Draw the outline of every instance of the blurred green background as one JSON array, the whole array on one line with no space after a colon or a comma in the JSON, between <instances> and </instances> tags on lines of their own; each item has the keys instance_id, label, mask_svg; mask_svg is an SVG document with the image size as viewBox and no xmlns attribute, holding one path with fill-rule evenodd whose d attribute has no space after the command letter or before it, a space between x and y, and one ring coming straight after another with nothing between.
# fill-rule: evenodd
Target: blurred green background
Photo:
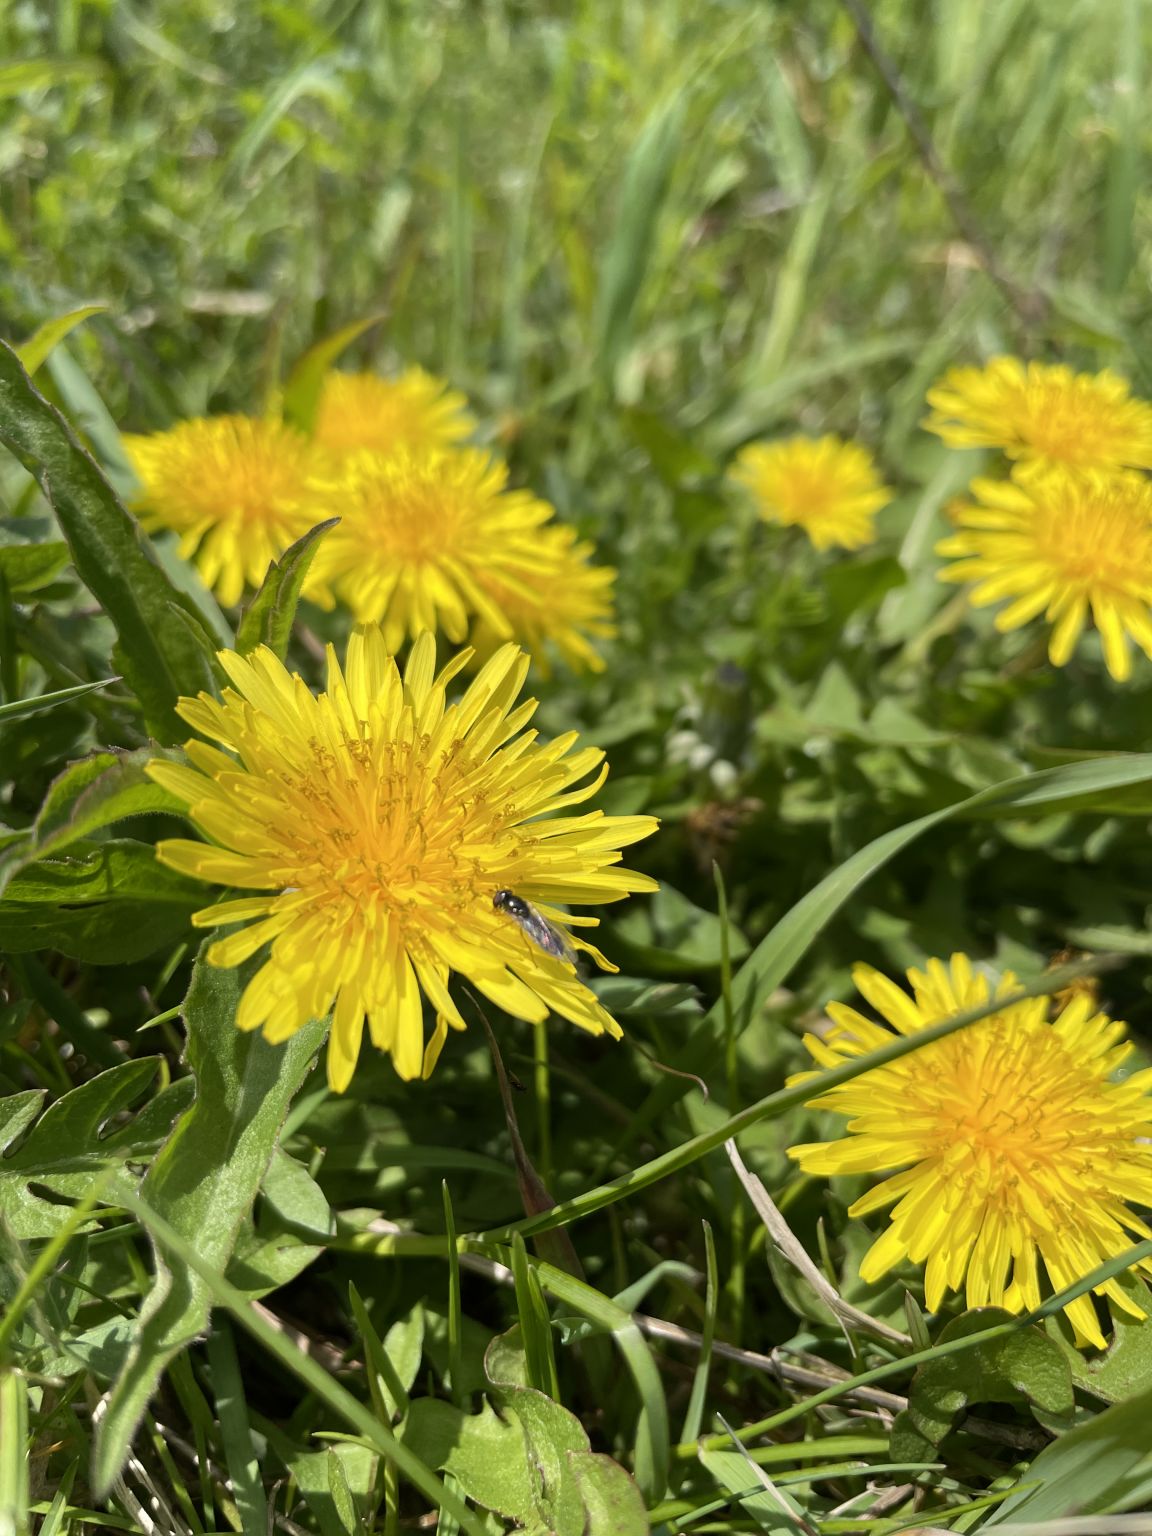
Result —
<instances>
[{"instance_id":1,"label":"blurred green background","mask_svg":"<svg viewBox=\"0 0 1152 1536\"><path fill-rule=\"evenodd\" d=\"M714 1097L674 1096L650 1060L689 1061L703 1012L719 995L725 948L712 862L720 865L734 922L726 947L734 964L826 874L873 837L992 783L1102 750L1147 750L1152 662L1123 687L1108 680L1093 637L1056 673L1033 629L1003 637L936 578L947 505L991 456L950 452L919 429L926 390L947 366L1002 351L1121 371L1152 393L1144 60L1151 24L1141 0L875 0L870 24L984 247L962 234L847 6L628 0L181 4L22 0L0 9L0 330L13 340L79 304L107 305L54 353L38 378L115 470L114 432L158 430L189 414L264 408L301 352L344 324L380 315L341 362L383 370L418 362L468 391L489 442L617 567L620 633L599 676L535 678L545 734L578 727L610 754L605 810L657 812L663 828L634 855L665 887L608 915L603 946L624 972L596 984L626 1028L621 1046L551 1029L551 1101L521 1099L524 1132L562 1199L681 1143L807 1063L797 1036L865 958L891 972L957 948L1034 978L1064 945L1148 953L1147 788L1027 821L948 821L878 873L843 908L732 1050L705 1065ZM440 1177L450 1169L461 1231L521 1214L487 1046L478 1030L451 1041L431 1086L405 1085L370 1051L347 1098L313 1105L292 1142L340 1211L441 1231ZM714 1223L724 1290L718 1336L763 1350L795 1327L786 1272L770 1278L722 1153L578 1229L580 1256L593 1283L614 1291L671 1256L701 1265L701 1217ZM837 431L870 446L895 493L874 546L851 556L816 555L801 534L765 528L724 480L734 452L750 438ZM140 745L140 720L117 691L4 727L4 821L26 827L59 768L98 745ZM31 693L107 677L110 629L73 584L13 607L10 623ZM70 998L123 1034L181 999L187 972L182 909L161 953L100 967L46 960ZM837 1274L856 1298L863 1227L847 1220L845 1190L802 1185L782 1148L814 1133L810 1113L750 1133L742 1148L811 1239L826 1216ZM371 1288L386 1323L418 1294L441 1295L444 1266L329 1254L289 1303L337 1335L349 1275ZM1147 1029L1148 991L1139 965L1108 979L1111 1012ZM9 463L0 472L3 514L44 511ZM528 1028L501 1025L508 1066L533 1080ZM697 1327L700 1296L676 1281L662 1309ZM764 1378L744 1376L724 1405L755 1418ZM492 1331L508 1319L478 1282L468 1303ZM903 1319L899 1284L865 1294L874 1313ZM13 1049L1 1059L12 1088L42 1068ZM183 1042L172 1027L140 1041L177 1059ZM339 639L342 620L307 611L308 626ZM291 660L315 682L315 654L298 645ZM981 269L992 252L1009 290Z\"/></svg>"}]
</instances>

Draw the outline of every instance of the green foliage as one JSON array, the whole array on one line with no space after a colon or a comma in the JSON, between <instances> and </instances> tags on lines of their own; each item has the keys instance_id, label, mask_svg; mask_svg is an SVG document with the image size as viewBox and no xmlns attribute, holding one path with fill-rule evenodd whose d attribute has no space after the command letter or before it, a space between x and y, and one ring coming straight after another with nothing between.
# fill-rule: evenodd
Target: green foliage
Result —
<instances>
[{"instance_id":1,"label":"green foliage","mask_svg":"<svg viewBox=\"0 0 1152 1536\"><path fill-rule=\"evenodd\" d=\"M150 1167L141 1185L141 1199L194 1243L204 1261L222 1268L231 1254L269 1166L288 1105L310 1069L324 1031L320 1021L305 1027L280 1051L257 1036L239 1034L233 1023L241 989L235 973L215 971L200 959L183 1011L188 1029L188 1061L196 1082L196 1098ZM142 1310L124 1369L109 1395L94 1452L94 1480L98 1490L105 1492L120 1470L140 1418L166 1364L201 1331L207 1320L211 1295L196 1274L169 1268L160 1249L156 1251L156 1279Z\"/></svg>"},{"instance_id":2,"label":"green foliage","mask_svg":"<svg viewBox=\"0 0 1152 1536\"><path fill-rule=\"evenodd\" d=\"M919 430L926 390L948 365L1004 352L1123 372L1151 394L1145 62L1152 37L1143 7L877 1L871 23L987 250L961 231L845 9L577 0L573 6L143 4L19 6L0 17L4 136L0 255L0 631L0 1530L73 1536L91 1529L397 1536L437 1513L438 1530L563 1536L981 1528L1152 1508L1147 1452L1152 1325L1101 1309L1109 1350L1078 1350L1058 1314L994 1322L955 1295L928 1317L916 1265L869 1286L858 1270L886 1215L849 1216L864 1180L802 1178L784 1149L842 1130L787 1083L862 959L891 974L956 949L1040 992L1051 957L1066 948L1121 952L1132 963L1100 974L1101 1006L1130 1022L1134 1072L1148 1065L1152 666L1112 685L1092 639L1057 673L1029 630L1006 636L936 580L950 504L992 456L953 453ZM233 1029L243 973L208 968L190 920L214 893L157 863L153 845L188 826L144 768L188 737L176 699L220 687L215 648L269 646L315 689L349 625L300 597L324 524L283 553L240 615L222 612L171 539L145 540L130 511L139 488L118 436L206 413L275 409L310 430L325 368L418 364L468 392L484 443L616 567L620 631L601 674L534 676L542 735L577 730L609 752L605 810L659 814L661 834L635 851L661 893L604 910L601 943L621 972L591 982L626 1032L621 1044L492 1018L511 1080L512 1134L482 1034L451 1035L432 1083L401 1084L373 1051L340 1098L310 1076L323 1021L279 1047ZM837 555L756 523L724 477L748 439L801 431L865 441L896 493L870 549ZM799 1274L756 1220L722 1148L731 1136L818 1271ZM526 1210L519 1190L547 1185L557 1205ZM1012 303L984 271L987 251L1010 279ZM1125 1295L1147 1309L1145 1282L1123 1275Z\"/></svg>"},{"instance_id":3,"label":"green foliage","mask_svg":"<svg viewBox=\"0 0 1152 1536\"><path fill-rule=\"evenodd\" d=\"M236 650L244 656L261 645L269 646L282 661L286 655L303 584L320 539L334 526L337 520L333 519L316 526L298 540L277 560L271 563L263 583L244 613L236 635Z\"/></svg>"},{"instance_id":4,"label":"green foliage","mask_svg":"<svg viewBox=\"0 0 1152 1536\"><path fill-rule=\"evenodd\" d=\"M186 1079L166 1085L125 1124L107 1130L157 1076L161 1063L155 1058L144 1058L113 1067L54 1101L42 1114L45 1093L32 1091L0 1100L4 1157L0 1170L0 1216L9 1235L23 1241L51 1237L68 1221L72 1206L90 1194L94 1181L112 1167L127 1177L127 1165L140 1162L155 1151L176 1117L188 1104L191 1083Z\"/></svg>"}]
</instances>

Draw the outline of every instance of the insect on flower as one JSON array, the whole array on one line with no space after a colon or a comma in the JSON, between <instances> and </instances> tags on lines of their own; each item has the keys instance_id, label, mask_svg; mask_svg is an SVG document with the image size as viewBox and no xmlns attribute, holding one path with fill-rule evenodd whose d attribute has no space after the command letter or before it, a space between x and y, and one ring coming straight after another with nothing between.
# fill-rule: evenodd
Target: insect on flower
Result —
<instances>
[{"instance_id":1,"label":"insect on flower","mask_svg":"<svg viewBox=\"0 0 1152 1536\"><path fill-rule=\"evenodd\" d=\"M508 890L497 890L493 897L494 909L512 918L535 944L547 953L562 961L575 965L576 957L574 948L567 936L558 927L547 920L531 903Z\"/></svg>"}]
</instances>

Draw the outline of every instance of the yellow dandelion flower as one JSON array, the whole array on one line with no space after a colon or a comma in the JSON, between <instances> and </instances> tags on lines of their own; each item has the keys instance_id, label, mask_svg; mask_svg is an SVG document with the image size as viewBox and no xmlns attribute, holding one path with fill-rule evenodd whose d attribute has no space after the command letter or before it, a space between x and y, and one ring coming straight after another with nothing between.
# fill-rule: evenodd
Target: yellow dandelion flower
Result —
<instances>
[{"instance_id":1,"label":"yellow dandelion flower","mask_svg":"<svg viewBox=\"0 0 1152 1536\"><path fill-rule=\"evenodd\" d=\"M612 589L617 574L613 568L591 564L595 550L590 542L580 541L574 528L554 522L538 529L529 547L509 547L499 571L483 578L486 589L514 632L547 672L547 649L552 645L572 669L603 670L604 663L593 642L614 637ZM488 655L504 637L483 621L478 622L472 641L481 655Z\"/></svg>"},{"instance_id":2,"label":"yellow dandelion flower","mask_svg":"<svg viewBox=\"0 0 1152 1536\"><path fill-rule=\"evenodd\" d=\"M1096 1011L1090 997L1080 993L1049 1022L1050 998L1040 997L1010 1006L977 1024L812 1099L812 1105L851 1117L839 1141L795 1146L788 1152L806 1172L822 1176L895 1171L854 1204L849 1214L864 1217L896 1202L888 1225L861 1263L861 1279L873 1283L904 1259L925 1267L925 1300L937 1312L947 1292L965 1288L967 1306L994 1305L1018 1314L1041 1304L1039 1262L1055 1292L1069 1286L1152 1231L1127 1205L1152 1205L1152 1082L1152 1069L1112 1080L1133 1048L1122 1041L1126 1026ZM955 954L948 966L936 959L908 972L912 996L868 965L857 965L852 977L863 998L887 1022L882 1026L842 1003L827 1006L834 1027L824 1039L806 1035L805 1043L820 1068L832 1067L956 1014L1013 991L1019 983L1006 972L995 993L963 954ZM1065 1309L1079 1342L1105 1345L1091 1300L1083 1295ZM1113 1279L1095 1289L1128 1315L1144 1315Z\"/></svg>"},{"instance_id":3,"label":"yellow dandelion flower","mask_svg":"<svg viewBox=\"0 0 1152 1536\"><path fill-rule=\"evenodd\" d=\"M802 435L778 441L749 443L739 454L730 477L751 493L762 519L786 526L799 525L819 551L834 547L857 550L875 538L874 514L892 500L892 493L879 479L872 456L860 446L829 434L816 440Z\"/></svg>"},{"instance_id":4,"label":"yellow dandelion flower","mask_svg":"<svg viewBox=\"0 0 1152 1536\"><path fill-rule=\"evenodd\" d=\"M312 479L320 463L318 451L305 435L275 418L223 415L187 420L164 432L124 437L124 446L142 487L136 505L146 530L169 529L180 535L180 556L193 560L203 580L226 607L238 603L246 586L258 586L272 561L306 531L332 514Z\"/></svg>"},{"instance_id":5,"label":"yellow dandelion flower","mask_svg":"<svg viewBox=\"0 0 1152 1536\"><path fill-rule=\"evenodd\" d=\"M942 581L974 584L968 598L975 607L1010 599L994 620L997 629L1010 632L1041 614L1053 626L1049 647L1050 662L1059 667L1068 661L1090 613L1100 633L1108 669L1115 680L1124 681L1131 671L1130 638L1152 657L1152 482L1133 472L1079 474L1057 469L1017 476L1011 482L977 478L971 488L976 503L955 506L951 515L959 531L936 544L937 553L957 561L938 573Z\"/></svg>"},{"instance_id":6,"label":"yellow dandelion flower","mask_svg":"<svg viewBox=\"0 0 1152 1536\"><path fill-rule=\"evenodd\" d=\"M314 428L316 440L333 454L344 455L363 450L387 452L396 447L446 447L467 437L475 429L476 422L467 409L466 396L451 389L447 382L413 366L394 379L367 373L328 372L324 380Z\"/></svg>"},{"instance_id":7,"label":"yellow dandelion flower","mask_svg":"<svg viewBox=\"0 0 1152 1536\"><path fill-rule=\"evenodd\" d=\"M543 745L527 727L536 701L516 703L530 661L514 644L500 648L457 701L448 703L447 685L469 658L464 651L436 676L434 639L426 633L415 642L402 676L377 627L353 633L343 670L329 647L326 691L317 697L265 647L245 657L224 650L219 658L232 684L219 703L205 694L180 701L181 716L211 742L188 742L189 766L155 761L149 774L186 805L190 819L211 842L171 839L158 846L161 861L182 872L245 892L195 915L197 926L246 925L209 947L209 963L231 968L268 947L265 960L244 991L235 1022L278 1043L311 1019L332 1013L327 1075L338 1092L350 1082L365 1027L405 1080L432 1070L449 1028L465 1027L448 987L453 971L514 1017L539 1022L553 1011L594 1034L621 1032L567 960L539 945L495 896L509 892L530 903L577 948L612 970L593 945L566 930L597 923L554 906L600 904L657 887L649 877L620 868L621 849L655 830L653 817L566 813L595 794L607 773L599 749L578 746L574 731ZM435 1010L435 1028L425 1044L423 997Z\"/></svg>"},{"instance_id":8,"label":"yellow dandelion flower","mask_svg":"<svg viewBox=\"0 0 1152 1536\"><path fill-rule=\"evenodd\" d=\"M1020 462L1058 463L1082 469L1152 467L1152 406L1131 396L1128 381L1108 370L1095 374L1077 374L1065 365L1026 364L1015 357L994 357L985 367L959 367L949 370L927 396L932 413L923 424L952 448L994 447Z\"/></svg>"},{"instance_id":9,"label":"yellow dandelion flower","mask_svg":"<svg viewBox=\"0 0 1152 1536\"><path fill-rule=\"evenodd\" d=\"M388 454L361 453L348 460L338 486L340 523L319 546L305 591L324 607L341 600L359 623L382 623L390 651L424 630L440 630L454 643L464 643L473 624L504 640L515 637L533 642L545 635L572 656L583 655L582 637L604 634L611 615L606 595L611 576L587 574L587 548L553 522L553 508L526 490L507 490L508 467L479 449L398 449ZM566 582L570 588L549 614L542 609L552 589Z\"/></svg>"}]
</instances>

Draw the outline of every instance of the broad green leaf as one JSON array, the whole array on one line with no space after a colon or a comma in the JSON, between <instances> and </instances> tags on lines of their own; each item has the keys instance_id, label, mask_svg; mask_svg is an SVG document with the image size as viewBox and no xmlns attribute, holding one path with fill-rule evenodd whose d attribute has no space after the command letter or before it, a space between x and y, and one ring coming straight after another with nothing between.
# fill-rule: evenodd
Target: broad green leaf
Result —
<instances>
[{"instance_id":1,"label":"broad green leaf","mask_svg":"<svg viewBox=\"0 0 1152 1536\"><path fill-rule=\"evenodd\" d=\"M576 1457L590 1453L588 1436L577 1418L546 1394L531 1387L512 1389L506 1400L508 1409L519 1421L523 1429L536 1504L550 1531L559 1536L583 1536L585 1528L585 1508L573 1467Z\"/></svg>"},{"instance_id":2,"label":"broad green leaf","mask_svg":"<svg viewBox=\"0 0 1152 1536\"><path fill-rule=\"evenodd\" d=\"M130 1061L109 1069L55 1101L38 1117L45 1095L37 1090L0 1100L0 1150L11 1148L26 1130L24 1139L0 1159L0 1223L20 1241L47 1238L59 1230L69 1217L71 1205L87 1195L95 1179L111 1166L124 1170L126 1164L147 1158L169 1132L174 1117L188 1106L191 1082L183 1078L156 1095L132 1119L103 1136L103 1129L139 1097L156 1076L161 1061L156 1057ZM50 1192L57 1200L48 1200L30 1186Z\"/></svg>"},{"instance_id":3,"label":"broad green leaf","mask_svg":"<svg viewBox=\"0 0 1152 1536\"><path fill-rule=\"evenodd\" d=\"M305 432L312 432L325 375L345 348L371 327L386 318L386 312L380 311L346 326L312 346L295 364L284 385L282 410L285 418Z\"/></svg>"},{"instance_id":4,"label":"broad green leaf","mask_svg":"<svg viewBox=\"0 0 1152 1536\"><path fill-rule=\"evenodd\" d=\"M650 1498L661 1497L667 1485L670 1450L667 1406L662 1380L646 1340L629 1312L588 1284L546 1262L535 1261L533 1269L544 1291L567 1304L611 1336L622 1356L634 1383L641 1406L635 1437L635 1474L642 1491Z\"/></svg>"},{"instance_id":5,"label":"broad green leaf","mask_svg":"<svg viewBox=\"0 0 1152 1536\"><path fill-rule=\"evenodd\" d=\"M67 545L57 537L49 519L45 517L16 517L0 519L0 571L12 595L24 595L37 591L51 581L68 564L69 552Z\"/></svg>"},{"instance_id":6,"label":"broad green leaf","mask_svg":"<svg viewBox=\"0 0 1152 1536\"><path fill-rule=\"evenodd\" d=\"M188 732L175 713L176 699L213 687L213 646L191 604L169 582L142 540L139 529L58 412L35 390L12 349L0 342L0 440L34 476L54 510L78 575L111 619L119 637L113 660L140 700L149 730L164 744L183 740Z\"/></svg>"},{"instance_id":7,"label":"broad green leaf","mask_svg":"<svg viewBox=\"0 0 1152 1536\"><path fill-rule=\"evenodd\" d=\"M246 976L237 970L215 970L200 954L184 1010L188 1034L187 1057L196 1080L196 1098L149 1169L141 1188L141 1198L178 1232L193 1241L202 1259L222 1273L269 1165L288 1106L309 1071L324 1034L324 1021L312 1021L283 1045L270 1045L261 1035L238 1032L233 1022ZM134 1346L126 1368L108 1396L94 1452L94 1483L102 1496L123 1463L137 1424L169 1360L205 1327L212 1295L197 1272L170 1269L160 1249L156 1251L156 1282L142 1309Z\"/></svg>"},{"instance_id":8,"label":"broad green leaf","mask_svg":"<svg viewBox=\"0 0 1152 1536\"><path fill-rule=\"evenodd\" d=\"M254 1212L244 1222L228 1267L229 1280L248 1295L261 1296L291 1281L323 1253L325 1243L332 1233L332 1213L321 1188L302 1164L278 1147L265 1175Z\"/></svg>"},{"instance_id":9,"label":"broad green leaf","mask_svg":"<svg viewBox=\"0 0 1152 1536\"><path fill-rule=\"evenodd\" d=\"M1148 1418L1152 1415L1152 1390L1109 1408L1064 1433L1035 1457L1020 1479L1027 1485L1008 1497L985 1521L982 1530L1006 1524L1041 1524L1068 1516L1102 1515L1127 1507L1125 1491L1149 1456Z\"/></svg>"},{"instance_id":10,"label":"broad green leaf","mask_svg":"<svg viewBox=\"0 0 1152 1536\"><path fill-rule=\"evenodd\" d=\"M478 1414L469 1415L453 1405L430 1397L411 1402L409 1412L399 1431L402 1442L431 1467L452 1473L465 1497L520 1524L527 1524L537 1509L536 1491L531 1474L524 1431L517 1415L499 1415L487 1401Z\"/></svg>"},{"instance_id":11,"label":"broad green leaf","mask_svg":"<svg viewBox=\"0 0 1152 1536\"><path fill-rule=\"evenodd\" d=\"M120 679L111 678L76 685L45 694L0 705L0 721L19 719L51 709L87 694L107 687Z\"/></svg>"},{"instance_id":12,"label":"broad green leaf","mask_svg":"<svg viewBox=\"0 0 1152 1536\"><path fill-rule=\"evenodd\" d=\"M894 1459L923 1458L923 1442L935 1450L952 1428L961 1413L973 1403L1018 1403L1024 1399L1039 1408L1048 1419L1070 1419L1074 1404L1072 1377L1069 1362L1058 1344L1035 1326L965 1351L925 1362L914 1375L906 1410L898 1416L893 1431L891 1448ZM952 1321L940 1334L940 1344L981 1331L993 1324L1008 1319L1009 1314L995 1308L979 1308ZM906 1419L916 1436L906 1444L901 1433L901 1421Z\"/></svg>"},{"instance_id":13,"label":"broad green leaf","mask_svg":"<svg viewBox=\"0 0 1152 1536\"><path fill-rule=\"evenodd\" d=\"M243 615L236 635L236 649L245 656L261 645L269 646L281 660L285 658L302 587L319 542L340 520L334 517L309 530L270 565L261 586Z\"/></svg>"},{"instance_id":14,"label":"broad green leaf","mask_svg":"<svg viewBox=\"0 0 1152 1536\"><path fill-rule=\"evenodd\" d=\"M585 1510L584 1536L647 1536L650 1528L645 1504L635 1483L623 1467L604 1454L587 1453L569 1456L569 1465Z\"/></svg>"},{"instance_id":15,"label":"broad green leaf","mask_svg":"<svg viewBox=\"0 0 1152 1536\"><path fill-rule=\"evenodd\" d=\"M1115 1282L1146 1315L1142 1318L1133 1317L1117 1308L1112 1309L1112 1342L1105 1353L1088 1357L1071 1342L1062 1328L1062 1319L1049 1319L1045 1325L1047 1333L1063 1348L1069 1363L1075 1385L1110 1403L1123 1401L1152 1389L1152 1295L1146 1282L1140 1275L1130 1272L1116 1278Z\"/></svg>"},{"instance_id":16,"label":"broad green leaf","mask_svg":"<svg viewBox=\"0 0 1152 1536\"><path fill-rule=\"evenodd\" d=\"M24 343L13 349L31 378L57 345L77 326L93 315L106 312L107 306L98 304L81 307L43 323Z\"/></svg>"},{"instance_id":17,"label":"broad green leaf","mask_svg":"<svg viewBox=\"0 0 1152 1536\"><path fill-rule=\"evenodd\" d=\"M102 842L76 842L65 856L24 864L13 873L0 900L0 949L17 954L48 948L96 964L127 964L185 936L191 914L205 903L204 886L159 864L152 845L121 838Z\"/></svg>"}]
</instances>

